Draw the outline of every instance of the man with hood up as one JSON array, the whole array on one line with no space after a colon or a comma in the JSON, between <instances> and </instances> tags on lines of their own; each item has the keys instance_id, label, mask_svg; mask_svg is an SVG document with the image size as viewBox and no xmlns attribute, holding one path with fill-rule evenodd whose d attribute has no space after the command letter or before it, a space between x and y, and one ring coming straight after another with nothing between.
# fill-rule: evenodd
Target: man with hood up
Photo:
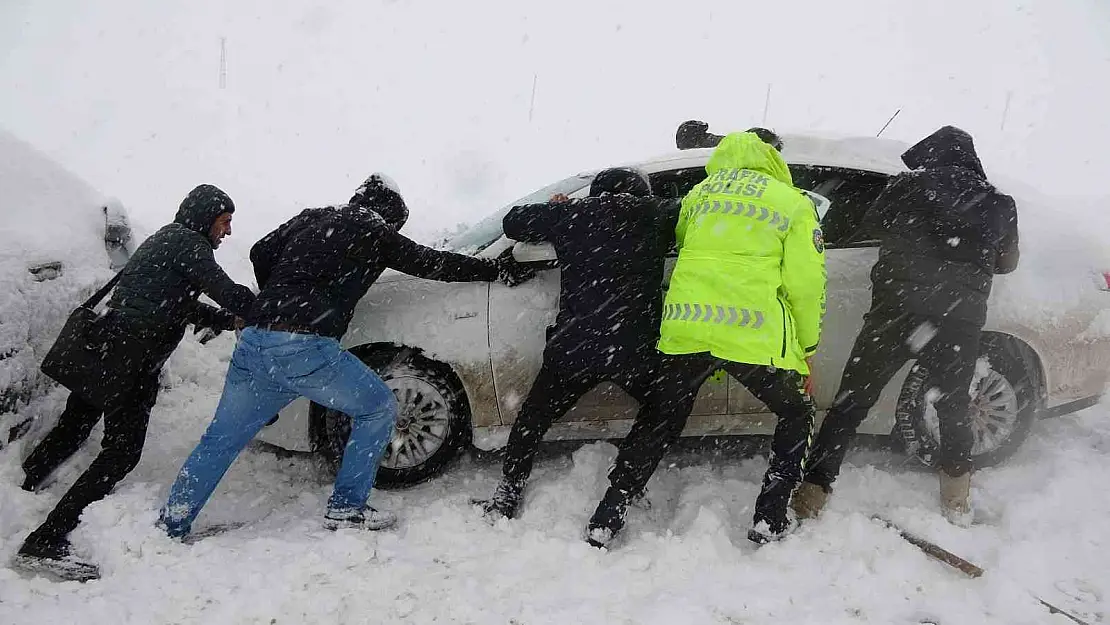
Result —
<instances>
[{"instance_id":1,"label":"man with hood up","mask_svg":"<svg viewBox=\"0 0 1110 625\"><path fill-rule=\"evenodd\" d=\"M653 407L661 398L655 394L658 355L655 350L661 306L664 258L673 241L678 202L651 197L651 186L645 174L633 168L609 168L596 174L586 198L514 207L502 220L506 236L520 242L551 242L557 253L560 276L560 307L554 327L549 330L542 367L518 413L508 440L502 479L489 499L473 500L490 520L500 517L512 518L517 514L538 446L551 425L592 388L606 381L620 385L643 406L629 435L622 443L616 465L635 468L623 471L614 469L612 476L621 506L641 493L642 487L631 491L625 484L633 471L645 483L655 466L654 452L663 446L655 437L667 438L668 425L654 420L667 415Z\"/></svg>"},{"instance_id":2,"label":"man with hood up","mask_svg":"<svg viewBox=\"0 0 1110 625\"><path fill-rule=\"evenodd\" d=\"M860 232L882 239L879 258L871 273L873 300L844 372L838 393L823 422L807 464L805 480L795 496L794 507L800 518L814 518L823 508L854 433L895 373L910 359L929 371L939 391L935 404L940 423L940 491L942 512L948 520L963 527L971 523L970 486L972 434L970 428L969 395L978 356L980 330L985 322L993 275L1016 270L1019 255L1016 206L1012 198L997 191L988 181L968 133L947 125L907 150L901 158L912 171L897 175L869 209Z\"/></svg>"},{"instance_id":3,"label":"man with hood up","mask_svg":"<svg viewBox=\"0 0 1110 625\"><path fill-rule=\"evenodd\" d=\"M339 345L359 301L387 267L422 278L453 282L499 280L512 287L530 278L533 272L506 255L492 261L421 246L397 232L408 219L408 210L397 185L384 174L374 173L363 184L346 205L305 210L254 244L250 255L261 290L250 312L229 366L225 386L214 419L178 474L158 522L171 537L185 537L199 512L239 453L263 426L300 395L349 415L353 424L324 518L325 528L385 529L396 522L395 514L368 506L368 499L398 411L393 393L367 365Z\"/></svg>"},{"instance_id":4,"label":"man with hood up","mask_svg":"<svg viewBox=\"0 0 1110 625\"><path fill-rule=\"evenodd\" d=\"M96 578L97 568L70 555L67 535L77 526L84 507L102 498L138 464L144 444L149 415L158 395L160 369L184 336L186 325L218 331L233 329L237 317L246 317L255 298L250 288L234 283L215 261L213 251L230 232L234 202L220 189L211 185L201 185L192 190L179 207L174 222L161 228L140 245L121 271L104 314L96 321L106 337L104 362L125 363L122 374L102 381L111 390L101 406L72 392L57 423L22 464L26 477L22 489L35 492L52 472L79 449L102 416L104 420L102 450L47 517L46 521L25 540L16 557L21 568L46 571L77 579ZM224 307L222 311L196 301L202 292Z\"/></svg>"},{"instance_id":5,"label":"man with hood up","mask_svg":"<svg viewBox=\"0 0 1110 625\"><path fill-rule=\"evenodd\" d=\"M813 201L794 188L790 172L780 153L782 142L776 134L762 127L725 135L705 166L708 176L684 197L676 232L679 254L664 304L658 349L663 355L657 392L670 399L661 405L668 414L659 421L674 424L674 432L680 432L703 382L718 369L724 369L778 416L769 463L756 504L749 539L760 544L784 536L793 527L788 511L791 494L799 481L813 425L815 409L807 389L808 359L817 351L825 305L826 280L823 239ZM597 534L621 527L618 518L607 526L604 519L595 519Z\"/></svg>"}]
</instances>

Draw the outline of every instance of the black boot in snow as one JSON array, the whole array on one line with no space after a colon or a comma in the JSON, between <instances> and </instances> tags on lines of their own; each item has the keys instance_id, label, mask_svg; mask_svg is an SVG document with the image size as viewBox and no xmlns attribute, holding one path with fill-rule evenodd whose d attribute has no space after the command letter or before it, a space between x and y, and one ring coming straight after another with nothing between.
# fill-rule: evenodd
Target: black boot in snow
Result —
<instances>
[{"instance_id":1,"label":"black boot in snow","mask_svg":"<svg viewBox=\"0 0 1110 625\"><path fill-rule=\"evenodd\" d=\"M471 499L471 504L481 507L484 518L491 523L503 517L510 519L514 518L521 503L524 487L524 482L516 482L503 478L499 483L491 497L487 499Z\"/></svg>"},{"instance_id":2,"label":"black boot in snow","mask_svg":"<svg viewBox=\"0 0 1110 625\"><path fill-rule=\"evenodd\" d=\"M79 559L71 554L68 541L63 540L50 543L29 540L24 543L13 560L13 566L28 573L45 574L61 581L73 581L86 582L100 577L99 570L96 565Z\"/></svg>"},{"instance_id":3,"label":"black boot in snow","mask_svg":"<svg viewBox=\"0 0 1110 625\"><path fill-rule=\"evenodd\" d=\"M45 485L47 479L53 471L44 475L35 475L25 471L25 478L20 487L22 490L33 493L40 492L46 484Z\"/></svg>"},{"instance_id":4,"label":"black boot in snow","mask_svg":"<svg viewBox=\"0 0 1110 625\"><path fill-rule=\"evenodd\" d=\"M607 547L623 527L627 511L628 499L628 494L617 488L611 486L608 490L592 516L587 527L586 538L589 544L598 548Z\"/></svg>"},{"instance_id":5,"label":"black boot in snow","mask_svg":"<svg viewBox=\"0 0 1110 625\"><path fill-rule=\"evenodd\" d=\"M769 472L764 481L763 486L756 502L753 526L748 533L748 540L758 544L764 544L783 538L796 528L797 524L789 507L791 495L796 485L796 481L784 479Z\"/></svg>"}]
</instances>

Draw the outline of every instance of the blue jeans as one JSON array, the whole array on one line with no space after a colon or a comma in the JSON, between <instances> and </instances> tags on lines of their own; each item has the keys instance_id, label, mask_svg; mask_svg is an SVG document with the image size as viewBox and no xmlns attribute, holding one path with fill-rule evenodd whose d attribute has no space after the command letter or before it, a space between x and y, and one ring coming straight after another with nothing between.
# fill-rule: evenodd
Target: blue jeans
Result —
<instances>
[{"instance_id":1,"label":"blue jeans","mask_svg":"<svg viewBox=\"0 0 1110 625\"><path fill-rule=\"evenodd\" d=\"M366 505L386 445L389 441L398 410L394 395L378 376L355 356L342 349L336 339L310 335L269 331L251 327L243 331L234 352L216 414L199 443L186 461L173 485L159 517L169 535L177 537L188 534L194 520L236 457L261 428L283 408L300 396L349 415L352 420L351 433L328 505L330 510L358 510Z\"/></svg>"}]
</instances>

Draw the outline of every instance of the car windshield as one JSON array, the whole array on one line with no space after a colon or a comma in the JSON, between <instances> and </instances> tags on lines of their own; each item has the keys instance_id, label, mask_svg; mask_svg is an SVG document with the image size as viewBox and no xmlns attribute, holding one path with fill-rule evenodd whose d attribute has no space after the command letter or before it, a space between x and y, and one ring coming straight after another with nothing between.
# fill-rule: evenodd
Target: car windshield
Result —
<instances>
[{"instance_id":1,"label":"car windshield","mask_svg":"<svg viewBox=\"0 0 1110 625\"><path fill-rule=\"evenodd\" d=\"M565 179L540 189L505 206L447 242L445 246L449 250L469 255L477 254L501 237L503 233L502 220L512 207L528 204L545 202L556 194L572 194L587 186L593 178L594 173L584 173Z\"/></svg>"}]
</instances>

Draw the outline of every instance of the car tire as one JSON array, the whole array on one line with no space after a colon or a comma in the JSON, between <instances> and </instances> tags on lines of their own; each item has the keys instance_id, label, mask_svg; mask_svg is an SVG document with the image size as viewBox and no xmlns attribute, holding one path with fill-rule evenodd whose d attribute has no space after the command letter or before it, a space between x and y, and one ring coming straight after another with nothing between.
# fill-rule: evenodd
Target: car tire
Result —
<instances>
[{"instance_id":1,"label":"car tire","mask_svg":"<svg viewBox=\"0 0 1110 625\"><path fill-rule=\"evenodd\" d=\"M462 449L469 445L471 434L471 415L461 382L448 365L429 359L413 349L389 348L370 351L351 350L381 377L397 398L399 411L393 434L378 470L375 487L388 489L409 486L425 481L440 474ZM350 432L350 419L345 414L313 403L311 410L314 446L333 473L338 471Z\"/></svg>"},{"instance_id":2,"label":"car tire","mask_svg":"<svg viewBox=\"0 0 1110 625\"><path fill-rule=\"evenodd\" d=\"M1043 374L1038 357L1032 349L1018 339L1004 334L985 332L981 336L979 365L976 376L978 383L971 407L973 412L972 427L974 438L971 461L974 469L996 465L1014 454L1027 437L1034 421L1045 404L1045 387ZM931 373L922 367L914 367L904 382L896 410L896 428L908 454L914 455L927 466L936 467L939 463L939 427L935 412L927 400L928 390L935 387Z\"/></svg>"}]
</instances>

